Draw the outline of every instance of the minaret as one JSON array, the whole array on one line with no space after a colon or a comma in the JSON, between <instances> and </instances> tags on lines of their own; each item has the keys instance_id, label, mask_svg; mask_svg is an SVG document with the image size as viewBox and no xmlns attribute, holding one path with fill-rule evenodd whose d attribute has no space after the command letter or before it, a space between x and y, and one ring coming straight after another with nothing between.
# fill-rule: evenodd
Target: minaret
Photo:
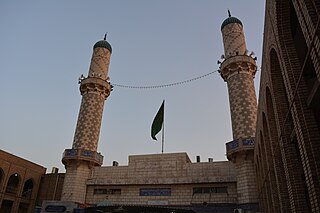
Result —
<instances>
[{"instance_id":1,"label":"minaret","mask_svg":"<svg viewBox=\"0 0 320 213\"><path fill-rule=\"evenodd\" d=\"M66 171L61 200L64 201L71 201L81 203L85 203L86 187L86 182L90 174L91 168L95 166L101 166L103 161L103 157L97 150L99 137L104 104L112 89L109 82L108 71L112 49L110 44L106 40L106 34L104 40L99 41L94 45L92 57L88 75L87 77L82 76L79 78L80 92L82 96L82 100L73 142L71 149L65 149L63 156L62 161L65 166Z\"/></svg>"},{"instance_id":2,"label":"minaret","mask_svg":"<svg viewBox=\"0 0 320 213\"><path fill-rule=\"evenodd\" d=\"M224 56L221 58L225 60L221 63L220 72L222 79L227 82L231 115L233 136L233 141L226 144L227 152L227 156L229 160L235 163L237 171L237 183L238 201L239 207L244 206L243 204L249 204L245 206L257 206L257 193L255 176L253 159L254 139L256 130L257 104L255 89L253 80L255 76L257 67L255 62L256 58L253 58L253 52L249 56L247 49L243 30L243 26L240 20L231 16L230 11L228 11L229 17L222 23L221 28L224 46Z\"/></svg>"}]
</instances>

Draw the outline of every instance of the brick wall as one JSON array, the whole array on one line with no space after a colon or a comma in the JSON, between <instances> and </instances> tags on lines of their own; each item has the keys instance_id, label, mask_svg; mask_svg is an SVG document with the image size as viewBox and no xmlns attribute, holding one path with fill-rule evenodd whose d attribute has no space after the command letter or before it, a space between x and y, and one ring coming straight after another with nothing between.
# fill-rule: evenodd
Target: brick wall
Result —
<instances>
[{"instance_id":1,"label":"brick wall","mask_svg":"<svg viewBox=\"0 0 320 213\"><path fill-rule=\"evenodd\" d=\"M261 212L319 212L320 197L319 172L320 161L319 157L320 125L318 112L320 108L319 84L320 80L319 69L320 47L318 40L320 35L319 26L320 5L318 1L305 0L307 1L288 0L284 1L268 0L266 4L266 12L262 70L258 108L256 143L255 150L255 167L258 185Z\"/></svg>"}]
</instances>

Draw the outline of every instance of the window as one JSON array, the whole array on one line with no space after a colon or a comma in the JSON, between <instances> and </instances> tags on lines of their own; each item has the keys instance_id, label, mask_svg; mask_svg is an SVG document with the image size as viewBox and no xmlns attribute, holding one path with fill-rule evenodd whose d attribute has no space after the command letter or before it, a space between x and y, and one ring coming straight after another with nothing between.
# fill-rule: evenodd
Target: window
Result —
<instances>
[{"instance_id":1,"label":"window","mask_svg":"<svg viewBox=\"0 0 320 213\"><path fill-rule=\"evenodd\" d=\"M22 197L30 199L32 195L33 187L33 183L32 179L28 179L24 184L23 192L22 193Z\"/></svg>"},{"instance_id":2,"label":"window","mask_svg":"<svg viewBox=\"0 0 320 213\"><path fill-rule=\"evenodd\" d=\"M121 189L94 189L94 194L100 194L115 195L121 195Z\"/></svg>"},{"instance_id":3,"label":"window","mask_svg":"<svg viewBox=\"0 0 320 213\"><path fill-rule=\"evenodd\" d=\"M6 193L16 194L18 190L18 188L20 181L20 176L16 173L15 173L11 175L8 181L6 189Z\"/></svg>"},{"instance_id":4,"label":"window","mask_svg":"<svg viewBox=\"0 0 320 213\"><path fill-rule=\"evenodd\" d=\"M4 177L4 173L1 167L0 169L0 185L2 188L1 184L2 186L2 181Z\"/></svg>"},{"instance_id":5,"label":"window","mask_svg":"<svg viewBox=\"0 0 320 213\"><path fill-rule=\"evenodd\" d=\"M202 188L193 188L193 194L201 194L202 192Z\"/></svg>"},{"instance_id":6,"label":"window","mask_svg":"<svg viewBox=\"0 0 320 213\"><path fill-rule=\"evenodd\" d=\"M227 187L215 187L216 191L216 193L227 193Z\"/></svg>"},{"instance_id":7,"label":"window","mask_svg":"<svg viewBox=\"0 0 320 213\"><path fill-rule=\"evenodd\" d=\"M227 188L226 186L224 187L197 187L193 188L193 194L207 194L212 193L210 194L215 193L227 193Z\"/></svg>"}]
</instances>

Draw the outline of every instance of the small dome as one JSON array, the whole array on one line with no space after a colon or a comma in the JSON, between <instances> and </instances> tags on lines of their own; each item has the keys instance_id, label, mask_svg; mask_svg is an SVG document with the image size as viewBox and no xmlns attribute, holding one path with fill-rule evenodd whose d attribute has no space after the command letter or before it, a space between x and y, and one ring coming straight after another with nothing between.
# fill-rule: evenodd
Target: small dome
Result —
<instances>
[{"instance_id":1,"label":"small dome","mask_svg":"<svg viewBox=\"0 0 320 213\"><path fill-rule=\"evenodd\" d=\"M109 50L111 54L112 52L112 48L110 44L105 40L101 40L97 42L96 42L93 48L94 48L94 49L99 47L100 48L105 48Z\"/></svg>"},{"instance_id":2,"label":"small dome","mask_svg":"<svg viewBox=\"0 0 320 213\"><path fill-rule=\"evenodd\" d=\"M234 17L227 17L229 18L225 19L221 26L221 30L227 25L233 23L237 23L241 25L242 26L243 26L242 23L238 18Z\"/></svg>"}]
</instances>

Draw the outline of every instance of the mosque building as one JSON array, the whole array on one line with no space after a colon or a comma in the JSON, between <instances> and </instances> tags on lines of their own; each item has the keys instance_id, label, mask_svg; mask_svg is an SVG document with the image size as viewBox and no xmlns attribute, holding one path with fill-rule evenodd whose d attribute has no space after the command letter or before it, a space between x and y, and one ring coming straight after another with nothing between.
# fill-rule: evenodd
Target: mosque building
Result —
<instances>
[{"instance_id":1,"label":"mosque building","mask_svg":"<svg viewBox=\"0 0 320 213\"><path fill-rule=\"evenodd\" d=\"M206 162L200 161L192 162L186 153L172 153L137 155L128 156L128 165L119 165L115 161L112 166L103 166L103 155L97 150L104 104L113 89L109 81L108 72L112 48L106 38L97 42L94 46L88 75L79 79L82 100L72 147L64 150L62 161L66 169L66 173L45 174L45 168L0 150L0 212L14 212L32 213L35 205L42 205L38 212L85 212L132 212L198 212L227 213L320 212L320 72L320 2L313 0L266 0L266 7L261 76L258 105L254 85L254 78L257 70L256 57L247 51L242 22L229 13L229 17L222 22L221 29L224 47L224 53L221 58L219 72L228 89L232 126L233 140L226 143L226 150L228 161L213 162L211 158Z\"/></svg>"},{"instance_id":2,"label":"mosque building","mask_svg":"<svg viewBox=\"0 0 320 213\"><path fill-rule=\"evenodd\" d=\"M128 166L120 166L115 162L113 166L102 166L103 157L97 150L104 104L112 89L109 79L108 72L112 48L106 39L99 41L94 45L92 57L88 75L80 78L80 89L82 100L72 148L64 150L62 161L65 166L66 170L61 197L61 201L90 205L106 203L110 205L127 206L162 206L188 209L197 212L209 211L214 212L258 212L257 192L254 173L253 157L257 103L253 81L256 71L256 64L254 58L248 54L245 41L242 22L229 13L229 17L222 23L221 28L225 52L223 61L220 67L220 73L223 80L227 82L229 93L233 134L234 140L226 144L228 161L214 162L210 160L206 162L192 162L186 153L167 153L129 156Z\"/></svg>"}]
</instances>

